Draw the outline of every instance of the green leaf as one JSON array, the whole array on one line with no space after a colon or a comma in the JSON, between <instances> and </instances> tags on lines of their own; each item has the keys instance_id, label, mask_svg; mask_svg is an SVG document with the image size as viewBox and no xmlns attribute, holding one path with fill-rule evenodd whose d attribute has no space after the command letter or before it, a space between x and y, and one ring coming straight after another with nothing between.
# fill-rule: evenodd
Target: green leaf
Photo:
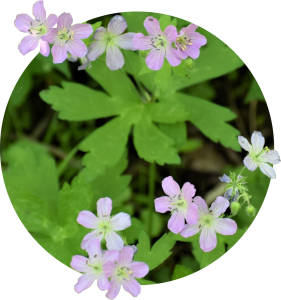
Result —
<instances>
[{"instance_id":1,"label":"green leaf","mask_svg":"<svg viewBox=\"0 0 281 300\"><path fill-rule=\"evenodd\" d=\"M246 103L250 103L252 101L257 100L261 101L265 101L264 95L263 94L256 80L253 78L252 84L251 84L249 92L248 92L246 97L244 101Z\"/></svg>"},{"instance_id":2,"label":"green leaf","mask_svg":"<svg viewBox=\"0 0 281 300\"><path fill-rule=\"evenodd\" d=\"M119 233L126 239L126 242L130 245L135 244L135 243L138 239L140 234L144 229L143 225L139 220L135 218L131 218L132 223L131 226Z\"/></svg>"},{"instance_id":3,"label":"green leaf","mask_svg":"<svg viewBox=\"0 0 281 300\"><path fill-rule=\"evenodd\" d=\"M162 215L158 213L153 211L152 214L150 213L149 209L143 209L141 215L141 220L144 225L143 226L143 230L146 230L144 231L149 232L149 236L152 237L158 237L161 233L163 226L164 222L163 217ZM150 233L149 231L150 217L152 220L152 227Z\"/></svg>"},{"instance_id":4,"label":"green leaf","mask_svg":"<svg viewBox=\"0 0 281 300\"><path fill-rule=\"evenodd\" d=\"M62 82L62 88L52 86L47 90L40 91L40 98L47 103L51 104L53 109L59 112L59 118L64 120L73 121L82 121L108 117L118 115L122 111L123 105L118 99L112 98L103 92L98 91L76 83Z\"/></svg>"},{"instance_id":5,"label":"green leaf","mask_svg":"<svg viewBox=\"0 0 281 300\"><path fill-rule=\"evenodd\" d=\"M179 279L192 274L193 273L194 273L191 269L186 267L182 265L176 265L173 272L172 276L172 280L174 280Z\"/></svg>"},{"instance_id":6,"label":"green leaf","mask_svg":"<svg viewBox=\"0 0 281 300\"><path fill-rule=\"evenodd\" d=\"M161 30L164 32L165 28L169 25L171 25L171 16L167 15L161 14L161 16L159 20Z\"/></svg>"},{"instance_id":7,"label":"green leaf","mask_svg":"<svg viewBox=\"0 0 281 300\"><path fill-rule=\"evenodd\" d=\"M234 246L238 241L245 233L245 229L242 229L238 228L236 233L233 235L223 236L223 241L229 246L228 249L228 250Z\"/></svg>"},{"instance_id":8,"label":"green leaf","mask_svg":"<svg viewBox=\"0 0 281 300\"><path fill-rule=\"evenodd\" d=\"M169 234L164 234L150 249L150 241L148 235L143 231L142 231L139 238L139 242L137 246L138 250L134 257L135 262L136 261L140 261L145 262L149 267L150 272L152 270L161 264L172 254L171 249L172 249L176 242L174 238Z\"/></svg>"},{"instance_id":9,"label":"green leaf","mask_svg":"<svg viewBox=\"0 0 281 300\"><path fill-rule=\"evenodd\" d=\"M184 143L180 149L180 152L185 153L191 152L196 150L201 147L202 147L203 143L201 140L197 139L188 139L185 144Z\"/></svg>"},{"instance_id":10,"label":"green leaf","mask_svg":"<svg viewBox=\"0 0 281 300\"><path fill-rule=\"evenodd\" d=\"M202 250L202 255L201 259L200 266L201 269L209 265L215 261L219 258L224 254L225 254L225 245L220 235L217 235L217 245L215 249L209 252L203 252Z\"/></svg>"},{"instance_id":11,"label":"green leaf","mask_svg":"<svg viewBox=\"0 0 281 300\"><path fill-rule=\"evenodd\" d=\"M156 282L148 280L141 278L142 279L136 278L136 279L141 285L145 285L158 284Z\"/></svg>"},{"instance_id":12,"label":"green leaf","mask_svg":"<svg viewBox=\"0 0 281 300\"><path fill-rule=\"evenodd\" d=\"M155 72L155 74L154 81L156 86L159 87L160 91L160 93L164 93L166 90L169 82L171 78L171 66L166 59L165 61L164 59L164 63L161 69Z\"/></svg>"}]
</instances>

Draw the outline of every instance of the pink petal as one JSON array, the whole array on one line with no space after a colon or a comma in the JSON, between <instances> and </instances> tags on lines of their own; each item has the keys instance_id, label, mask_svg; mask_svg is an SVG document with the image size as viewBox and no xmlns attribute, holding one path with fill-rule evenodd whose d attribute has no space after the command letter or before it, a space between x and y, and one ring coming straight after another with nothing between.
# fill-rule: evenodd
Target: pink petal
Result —
<instances>
[{"instance_id":1,"label":"pink petal","mask_svg":"<svg viewBox=\"0 0 281 300\"><path fill-rule=\"evenodd\" d=\"M43 1L37 1L33 6L33 14L35 17L35 19L41 22L45 22L46 18L46 11L43 4Z\"/></svg>"},{"instance_id":2,"label":"pink petal","mask_svg":"<svg viewBox=\"0 0 281 300\"><path fill-rule=\"evenodd\" d=\"M151 16L150 16L146 18L144 22L144 26L149 34L154 35L152 36L157 36L159 34L163 35L162 34L162 32L160 28L159 21Z\"/></svg>"},{"instance_id":3,"label":"pink petal","mask_svg":"<svg viewBox=\"0 0 281 300\"><path fill-rule=\"evenodd\" d=\"M86 235L83 239L81 244L81 248L84 250L86 250L88 248L90 241L94 239L99 239L97 240L101 241L103 237L103 234L100 234L100 230L95 230L91 232Z\"/></svg>"},{"instance_id":4,"label":"pink petal","mask_svg":"<svg viewBox=\"0 0 281 300\"><path fill-rule=\"evenodd\" d=\"M141 287L139 283L133 278L129 279L131 280L126 281L122 281L122 285L125 290L133 296L136 297L140 294L141 290Z\"/></svg>"},{"instance_id":5,"label":"pink petal","mask_svg":"<svg viewBox=\"0 0 281 300\"><path fill-rule=\"evenodd\" d=\"M188 57L190 57L194 59L197 59L198 58L200 54L200 50L197 48L191 46L187 46L187 50L186 48L185 53L186 53Z\"/></svg>"},{"instance_id":6,"label":"pink petal","mask_svg":"<svg viewBox=\"0 0 281 300\"><path fill-rule=\"evenodd\" d=\"M58 33L57 29L51 29L47 34L41 37L41 38L43 41L47 41L49 44L53 44L57 39L58 41ZM57 44L60 45L60 43Z\"/></svg>"},{"instance_id":7,"label":"pink petal","mask_svg":"<svg viewBox=\"0 0 281 300\"><path fill-rule=\"evenodd\" d=\"M258 153L262 151L265 143L265 140L262 134L261 133L261 132L254 131L251 137L251 141L253 149L254 152Z\"/></svg>"},{"instance_id":8,"label":"pink petal","mask_svg":"<svg viewBox=\"0 0 281 300\"><path fill-rule=\"evenodd\" d=\"M199 50L199 48L207 43L207 39L205 38L206 37L197 32L193 32L195 33L190 33L187 37L191 39L191 42L194 44L191 46L198 48Z\"/></svg>"},{"instance_id":9,"label":"pink petal","mask_svg":"<svg viewBox=\"0 0 281 300\"><path fill-rule=\"evenodd\" d=\"M96 258L100 258L99 259L102 257L101 248L100 242L99 239L93 239L89 241L88 246L86 249L89 255L89 258L92 260Z\"/></svg>"},{"instance_id":10,"label":"pink petal","mask_svg":"<svg viewBox=\"0 0 281 300\"><path fill-rule=\"evenodd\" d=\"M179 57L183 60L187 58L188 56L187 49L184 51L182 51L182 50L178 48L178 53Z\"/></svg>"},{"instance_id":11,"label":"pink petal","mask_svg":"<svg viewBox=\"0 0 281 300\"><path fill-rule=\"evenodd\" d=\"M180 188L177 182L173 180L173 177L169 176L170 177L166 177L162 182L162 187L165 193L166 194L170 197L173 198L181 193L181 192Z\"/></svg>"},{"instance_id":12,"label":"pink petal","mask_svg":"<svg viewBox=\"0 0 281 300\"><path fill-rule=\"evenodd\" d=\"M117 250L107 250L103 255L102 260L104 264L110 261L112 261L113 262L118 260L119 258L119 251Z\"/></svg>"},{"instance_id":13,"label":"pink petal","mask_svg":"<svg viewBox=\"0 0 281 300\"><path fill-rule=\"evenodd\" d=\"M168 25L170 26L167 26L164 32L164 34L166 38L170 43L175 42L175 41L177 37L178 36L176 27L172 25Z\"/></svg>"},{"instance_id":14,"label":"pink petal","mask_svg":"<svg viewBox=\"0 0 281 300\"><path fill-rule=\"evenodd\" d=\"M216 218L217 218L226 211L226 210L229 206L229 201L225 198L221 196L220 196L216 198L216 199L212 204L210 208L210 213Z\"/></svg>"},{"instance_id":15,"label":"pink petal","mask_svg":"<svg viewBox=\"0 0 281 300\"><path fill-rule=\"evenodd\" d=\"M93 36L94 39L98 40L102 40L104 37L106 33L106 29L103 27L99 27L95 32Z\"/></svg>"},{"instance_id":16,"label":"pink petal","mask_svg":"<svg viewBox=\"0 0 281 300\"><path fill-rule=\"evenodd\" d=\"M124 244L123 240L118 234L113 231L109 232L111 233L107 233L105 237L107 249L110 250L121 250L123 248Z\"/></svg>"},{"instance_id":17,"label":"pink petal","mask_svg":"<svg viewBox=\"0 0 281 300\"><path fill-rule=\"evenodd\" d=\"M91 25L89 24L77 24L72 26L71 27L70 31L71 29L74 33L74 39L85 39L89 37L93 32L93 29Z\"/></svg>"},{"instance_id":18,"label":"pink petal","mask_svg":"<svg viewBox=\"0 0 281 300\"><path fill-rule=\"evenodd\" d=\"M145 36L141 33L138 33L134 35L133 40L133 45L135 49L140 50L148 50L152 48L152 40L151 42L152 37L150 36Z\"/></svg>"},{"instance_id":19,"label":"pink petal","mask_svg":"<svg viewBox=\"0 0 281 300\"><path fill-rule=\"evenodd\" d=\"M106 64L110 70L115 70L120 69L123 67L124 63L124 58L121 52L117 46L116 45L112 45L107 47L106 60Z\"/></svg>"},{"instance_id":20,"label":"pink petal","mask_svg":"<svg viewBox=\"0 0 281 300\"><path fill-rule=\"evenodd\" d=\"M198 26L194 24L190 24L190 25L181 29L180 32L180 34L182 34L181 31L182 32L186 35L188 35L190 33L195 32L195 30L196 30Z\"/></svg>"},{"instance_id":21,"label":"pink petal","mask_svg":"<svg viewBox=\"0 0 281 300\"><path fill-rule=\"evenodd\" d=\"M58 18L57 26L59 29L68 28L72 25L73 21L73 19L70 13L62 13Z\"/></svg>"},{"instance_id":22,"label":"pink petal","mask_svg":"<svg viewBox=\"0 0 281 300\"><path fill-rule=\"evenodd\" d=\"M273 150L271 150L263 154L259 157L259 161L260 160L263 162L267 162L272 164L276 164L280 163L280 157L277 151Z\"/></svg>"},{"instance_id":23,"label":"pink petal","mask_svg":"<svg viewBox=\"0 0 281 300\"><path fill-rule=\"evenodd\" d=\"M274 179L276 178L276 174L274 170L271 166L266 163L259 163L260 170L267 176L270 178Z\"/></svg>"},{"instance_id":24,"label":"pink petal","mask_svg":"<svg viewBox=\"0 0 281 300\"><path fill-rule=\"evenodd\" d=\"M103 274L102 274L98 277L97 282L97 284L99 288L101 291L108 290L110 288L110 284L108 278Z\"/></svg>"},{"instance_id":25,"label":"pink petal","mask_svg":"<svg viewBox=\"0 0 281 300\"><path fill-rule=\"evenodd\" d=\"M116 265L113 261L107 261L103 266L103 268L104 272L107 277L113 277L113 275L117 266Z\"/></svg>"},{"instance_id":26,"label":"pink petal","mask_svg":"<svg viewBox=\"0 0 281 300\"><path fill-rule=\"evenodd\" d=\"M20 14L18 15L17 15L15 20L14 23L17 29L23 32L26 32L26 34L31 27L32 26L31 23L35 21L28 15L26 14Z\"/></svg>"},{"instance_id":27,"label":"pink petal","mask_svg":"<svg viewBox=\"0 0 281 300\"><path fill-rule=\"evenodd\" d=\"M235 221L231 219L225 218L220 218L216 220L214 226L215 231L219 233L219 234L226 235L232 235L236 233L237 229L237 225Z\"/></svg>"},{"instance_id":28,"label":"pink petal","mask_svg":"<svg viewBox=\"0 0 281 300\"><path fill-rule=\"evenodd\" d=\"M81 211L78 216L77 218L77 222L81 225L87 228L92 229L96 229L98 226L100 220L91 212L89 211Z\"/></svg>"},{"instance_id":29,"label":"pink petal","mask_svg":"<svg viewBox=\"0 0 281 300\"><path fill-rule=\"evenodd\" d=\"M195 186L188 182L184 184L182 188L182 194L185 200L190 201L192 201L192 199L194 196L196 192Z\"/></svg>"},{"instance_id":30,"label":"pink petal","mask_svg":"<svg viewBox=\"0 0 281 300\"><path fill-rule=\"evenodd\" d=\"M127 27L127 23L123 16L117 15L111 19L111 20L108 25L108 32L113 33L115 35L119 35L123 33L126 29Z\"/></svg>"},{"instance_id":31,"label":"pink petal","mask_svg":"<svg viewBox=\"0 0 281 300\"><path fill-rule=\"evenodd\" d=\"M199 216L198 211L198 206L194 203L189 203L187 209L186 220L189 225L193 225L196 224Z\"/></svg>"},{"instance_id":32,"label":"pink petal","mask_svg":"<svg viewBox=\"0 0 281 300\"><path fill-rule=\"evenodd\" d=\"M72 257L72 260L70 264L71 267L79 272L87 272L91 270L91 269L87 264L88 258L85 257L80 255L76 255Z\"/></svg>"},{"instance_id":33,"label":"pink petal","mask_svg":"<svg viewBox=\"0 0 281 300\"><path fill-rule=\"evenodd\" d=\"M194 203L198 206L198 212L199 216L207 214L209 214L208 208L206 202L200 197L198 196L193 199Z\"/></svg>"},{"instance_id":34,"label":"pink petal","mask_svg":"<svg viewBox=\"0 0 281 300\"><path fill-rule=\"evenodd\" d=\"M89 48L87 56L90 61L92 61L96 60L99 56L103 54L106 48L106 43L105 43L102 41L94 41L89 47Z\"/></svg>"},{"instance_id":35,"label":"pink petal","mask_svg":"<svg viewBox=\"0 0 281 300\"><path fill-rule=\"evenodd\" d=\"M84 290L90 287L95 280L97 276L92 273L87 273L78 278L78 282L75 286L74 288L77 293L81 293Z\"/></svg>"},{"instance_id":36,"label":"pink petal","mask_svg":"<svg viewBox=\"0 0 281 300\"><path fill-rule=\"evenodd\" d=\"M154 70L158 70L162 68L164 61L165 53L165 49L162 47L156 49L154 48L152 49L146 58L146 63L149 69Z\"/></svg>"},{"instance_id":37,"label":"pink petal","mask_svg":"<svg viewBox=\"0 0 281 300\"><path fill-rule=\"evenodd\" d=\"M51 51L53 56L53 63L62 63L65 59L66 61L67 56L67 52L66 47L62 46L61 47L59 43L55 43L53 46Z\"/></svg>"},{"instance_id":38,"label":"pink petal","mask_svg":"<svg viewBox=\"0 0 281 300\"><path fill-rule=\"evenodd\" d=\"M247 169L251 171L255 171L258 166L256 162L254 162L252 158L250 156L246 156L243 161L243 162Z\"/></svg>"},{"instance_id":39,"label":"pink petal","mask_svg":"<svg viewBox=\"0 0 281 300\"><path fill-rule=\"evenodd\" d=\"M46 23L46 26L49 32L53 27L55 25L56 25L58 19L56 15L52 14L50 14L47 19L45 25Z\"/></svg>"},{"instance_id":40,"label":"pink petal","mask_svg":"<svg viewBox=\"0 0 281 300\"><path fill-rule=\"evenodd\" d=\"M65 46L68 52L69 52L73 55L79 57L83 57L87 54L88 50L86 46L81 40L75 39L73 41L71 40L66 44L65 45L67 46Z\"/></svg>"},{"instance_id":41,"label":"pink petal","mask_svg":"<svg viewBox=\"0 0 281 300\"><path fill-rule=\"evenodd\" d=\"M128 50L132 50L132 51L136 50L133 45L133 38L135 35L135 33L133 33L129 32L122 35L117 36L115 39L115 41L116 45L123 49Z\"/></svg>"},{"instance_id":42,"label":"pink petal","mask_svg":"<svg viewBox=\"0 0 281 300\"><path fill-rule=\"evenodd\" d=\"M123 230L131 226L131 219L129 215L125 213L118 213L118 214L114 216L111 220L112 228L114 231L118 231Z\"/></svg>"},{"instance_id":43,"label":"pink petal","mask_svg":"<svg viewBox=\"0 0 281 300\"><path fill-rule=\"evenodd\" d=\"M176 234L177 234L184 228L185 222L184 214L181 211L177 212L175 211L172 215L168 222L168 226L169 230Z\"/></svg>"},{"instance_id":44,"label":"pink petal","mask_svg":"<svg viewBox=\"0 0 281 300\"><path fill-rule=\"evenodd\" d=\"M190 225L187 224L180 233L180 235L184 237L185 238L187 238L196 234L200 231L200 224Z\"/></svg>"},{"instance_id":45,"label":"pink petal","mask_svg":"<svg viewBox=\"0 0 281 300\"><path fill-rule=\"evenodd\" d=\"M164 213L168 211L171 211L170 205L171 207L170 198L166 196L164 196L159 198L158 198L154 200L155 204L155 209L157 212Z\"/></svg>"},{"instance_id":46,"label":"pink petal","mask_svg":"<svg viewBox=\"0 0 281 300\"><path fill-rule=\"evenodd\" d=\"M50 47L48 42L41 40L40 41L40 52L43 56L48 57L50 53Z\"/></svg>"},{"instance_id":47,"label":"pink petal","mask_svg":"<svg viewBox=\"0 0 281 300\"><path fill-rule=\"evenodd\" d=\"M201 232L200 239L200 241L199 239L201 249L205 252L209 252L213 250L216 247L217 243L217 239L216 234L214 229L209 227L204 226Z\"/></svg>"},{"instance_id":48,"label":"pink petal","mask_svg":"<svg viewBox=\"0 0 281 300\"><path fill-rule=\"evenodd\" d=\"M132 248L127 246L124 246L119 255L119 261L118 259L119 264L123 266L127 266L132 261L134 253L133 252Z\"/></svg>"},{"instance_id":49,"label":"pink petal","mask_svg":"<svg viewBox=\"0 0 281 300\"><path fill-rule=\"evenodd\" d=\"M129 267L133 272L132 275L135 278L141 278L145 277L148 273L149 272L149 268L147 264L142 262L132 262Z\"/></svg>"},{"instance_id":50,"label":"pink petal","mask_svg":"<svg viewBox=\"0 0 281 300\"><path fill-rule=\"evenodd\" d=\"M24 55L25 55L29 52L34 50L38 46L39 40L38 38L33 36L34 35L29 35L25 37L24 37L19 45L19 51Z\"/></svg>"},{"instance_id":51,"label":"pink petal","mask_svg":"<svg viewBox=\"0 0 281 300\"><path fill-rule=\"evenodd\" d=\"M121 284L114 278L112 278L110 282L110 287L106 295L106 297L110 299L114 299L119 293L121 286Z\"/></svg>"},{"instance_id":52,"label":"pink petal","mask_svg":"<svg viewBox=\"0 0 281 300\"><path fill-rule=\"evenodd\" d=\"M238 136L238 142L243 149L249 152L252 150L252 146L250 144L247 139L242 136Z\"/></svg>"},{"instance_id":53,"label":"pink petal","mask_svg":"<svg viewBox=\"0 0 281 300\"><path fill-rule=\"evenodd\" d=\"M110 198L106 197L107 198L100 198L97 202L97 209L98 215L100 219L106 218L107 220L110 216L110 215L112 208L112 200Z\"/></svg>"},{"instance_id":54,"label":"pink petal","mask_svg":"<svg viewBox=\"0 0 281 300\"><path fill-rule=\"evenodd\" d=\"M178 50L173 48L171 45L168 45L166 48L166 57L170 65L174 66L178 66L181 62L181 60L178 54Z\"/></svg>"}]
</instances>

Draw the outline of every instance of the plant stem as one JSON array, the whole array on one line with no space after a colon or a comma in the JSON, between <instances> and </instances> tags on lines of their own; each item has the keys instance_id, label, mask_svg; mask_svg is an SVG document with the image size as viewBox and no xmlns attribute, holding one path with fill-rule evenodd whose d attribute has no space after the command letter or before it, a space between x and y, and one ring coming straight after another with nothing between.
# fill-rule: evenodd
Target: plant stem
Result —
<instances>
[{"instance_id":1,"label":"plant stem","mask_svg":"<svg viewBox=\"0 0 281 300\"><path fill-rule=\"evenodd\" d=\"M244 166L238 175L238 176L242 174L242 173L245 169L245 166Z\"/></svg>"},{"instance_id":2,"label":"plant stem","mask_svg":"<svg viewBox=\"0 0 281 300\"><path fill-rule=\"evenodd\" d=\"M148 234L152 231L153 219L152 221L154 209L155 190L155 184L156 170L156 166L155 162L154 162L150 164L149 171L149 210L148 230Z\"/></svg>"}]
</instances>

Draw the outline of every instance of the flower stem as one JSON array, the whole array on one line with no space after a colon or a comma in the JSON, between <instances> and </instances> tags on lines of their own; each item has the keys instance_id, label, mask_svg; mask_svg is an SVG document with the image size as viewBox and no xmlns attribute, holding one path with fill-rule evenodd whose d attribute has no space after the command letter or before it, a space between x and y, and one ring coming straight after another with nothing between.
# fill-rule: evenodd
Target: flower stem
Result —
<instances>
[{"instance_id":1,"label":"flower stem","mask_svg":"<svg viewBox=\"0 0 281 300\"><path fill-rule=\"evenodd\" d=\"M238 176L242 174L242 173L245 169L245 166L244 166L238 175Z\"/></svg>"},{"instance_id":2,"label":"flower stem","mask_svg":"<svg viewBox=\"0 0 281 300\"><path fill-rule=\"evenodd\" d=\"M148 229L148 233L151 233L152 229L153 221L154 203L155 195L155 184L156 170L156 166L155 162L154 162L150 164L149 171L149 211Z\"/></svg>"}]
</instances>

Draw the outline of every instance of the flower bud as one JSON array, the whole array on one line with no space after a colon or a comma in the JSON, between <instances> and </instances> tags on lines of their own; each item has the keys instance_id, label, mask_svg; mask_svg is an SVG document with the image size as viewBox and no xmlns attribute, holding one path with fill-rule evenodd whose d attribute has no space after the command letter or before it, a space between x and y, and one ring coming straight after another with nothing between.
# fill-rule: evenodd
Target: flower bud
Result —
<instances>
[{"instance_id":1,"label":"flower bud","mask_svg":"<svg viewBox=\"0 0 281 300\"><path fill-rule=\"evenodd\" d=\"M256 208L254 206L250 205L246 207L246 211L245 209L247 215L250 216L254 216L256 213Z\"/></svg>"},{"instance_id":2,"label":"flower bud","mask_svg":"<svg viewBox=\"0 0 281 300\"><path fill-rule=\"evenodd\" d=\"M241 206L239 202L233 201L235 202L232 202L230 206L231 212L233 215L236 215L238 212Z\"/></svg>"},{"instance_id":3,"label":"flower bud","mask_svg":"<svg viewBox=\"0 0 281 300\"><path fill-rule=\"evenodd\" d=\"M193 59L189 57L186 59L186 60L185 64L188 69L191 70L193 69L194 63Z\"/></svg>"}]
</instances>

